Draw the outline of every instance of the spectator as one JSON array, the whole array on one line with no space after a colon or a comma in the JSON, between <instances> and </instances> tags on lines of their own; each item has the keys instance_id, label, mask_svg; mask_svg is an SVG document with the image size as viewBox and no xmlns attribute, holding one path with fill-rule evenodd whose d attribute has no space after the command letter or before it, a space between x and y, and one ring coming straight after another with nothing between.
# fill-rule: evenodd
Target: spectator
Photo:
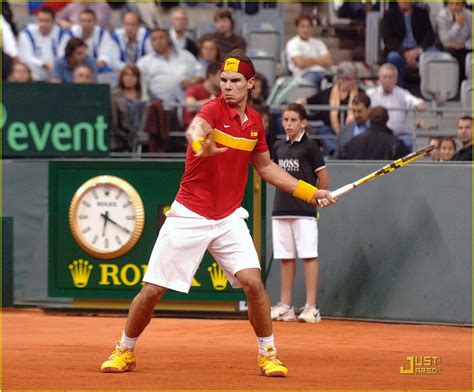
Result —
<instances>
[{"instance_id":1,"label":"spectator","mask_svg":"<svg viewBox=\"0 0 474 392\"><path fill-rule=\"evenodd\" d=\"M109 33L105 28L101 27L97 24L97 18L95 12L89 9L85 9L80 13L79 20L79 24L73 25L71 29L73 36L80 38L86 42L88 49L88 56L94 60L98 69L102 72L110 71L111 69L107 64L109 61L109 54L114 44Z\"/></svg>"},{"instance_id":2,"label":"spectator","mask_svg":"<svg viewBox=\"0 0 474 392\"><path fill-rule=\"evenodd\" d=\"M451 161L455 155L456 153L456 143L453 137L443 137L440 141L440 161Z\"/></svg>"},{"instance_id":3,"label":"spectator","mask_svg":"<svg viewBox=\"0 0 474 392\"><path fill-rule=\"evenodd\" d=\"M111 105L112 109L112 122L110 142L110 150L114 152L131 152L133 147L134 139L140 128L143 120L145 104L142 100L141 81L140 71L136 65L127 65L121 71L119 77L118 84L112 91Z\"/></svg>"},{"instance_id":4,"label":"spectator","mask_svg":"<svg viewBox=\"0 0 474 392\"><path fill-rule=\"evenodd\" d=\"M198 55L198 49L194 41L187 36L188 22L188 16L185 10L181 8L177 8L172 11L171 16L171 27L169 31L170 36L176 49L180 50L185 49L192 53L197 59Z\"/></svg>"},{"instance_id":5,"label":"spectator","mask_svg":"<svg viewBox=\"0 0 474 392\"><path fill-rule=\"evenodd\" d=\"M216 32L207 34L202 38L210 38L214 39L218 47L220 58L221 61L227 54L236 49L246 50L246 40L233 32L235 25L231 10L224 8L222 9L217 9L215 13L214 20L216 27Z\"/></svg>"},{"instance_id":6,"label":"spectator","mask_svg":"<svg viewBox=\"0 0 474 392\"><path fill-rule=\"evenodd\" d=\"M73 83L76 84L91 84L95 83L94 75L94 71L90 66L82 64L75 67L73 71Z\"/></svg>"},{"instance_id":7,"label":"spectator","mask_svg":"<svg viewBox=\"0 0 474 392\"><path fill-rule=\"evenodd\" d=\"M220 95L220 63L212 63L207 67L206 78L202 83L191 85L186 91L185 104L197 104L202 105L208 101ZM198 107L194 108L190 107L183 110L183 125L186 130L198 109Z\"/></svg>"},{"instance_id":8,"label":"spectator","mask_svg":"<svg viewBox=\"0 0 474 392\"><path fill-rule=\"evenodd\" d=\"M258 71L255 75L255 82L254 87L251 91L251 98L250 102L251 106L257 110L266 106L266 100L268 96L268 83L266 77Z\"/></svg>"},{"instance_id":9,"label":"spectator","mask_svg":"<svg viewBox=\"0 0 474 392\"><path fill-rule=\"evenodd\" d=\"M430 155L433 161L439 161L440 159L440 144L441 138L437 137L430 137L428 144L430 146L434 146L434 148L430 153Z\"/></svg>"},{"instance_id":10,"label":"spectator","mask_svg":"<svg viewBox=\"0 0 474 392\"><path fill-rule=\"evenodd\" d=\"M402 157L409 153L409 151L404 143L396 137L394 135L391 129L387 127L389 116L388 111L380 105L372 109L369 119L372 125L367 131L351 140L344 146L342 154L342 159L364 160L394 160Z\"/></svg>"},{"instance_id":11,"label":"spectator","mask_svg":"<svg viewBox=\"0 0 474 392\"><path fill-rule=\"evenodd\" d=\"M112 10L110 6L107 2L97 1L74 1L69 3L58 12L58 24L65 29L70 29L75 24L79 24L81 13L85 10L92 10L97 17L97 21L98 25L110 31L112 30Z\"/></svg>"},{"instance_id":12,"label":"spectator","mask_svg":"<svg viewBox=\"0 0 474 392\"><path fill-rule=\"evenodd\" d=\"M379 86L368 89L367 94L371 100L372 106L382 106L387 108L416 109L420 111L425 110L425 105L423 100L414 96L407 90L397 86L398 70L393 64L385 63L379 70ZM412 150L413 144L410 127L408 123L408 112L400 110L389 110L389 114L390 118L387 126L392 129L395 135L403 140L409 149Z\"/></svg>"},{"instance_id":13,"label":"spectator","mask_svg":"<svg viewBox=\"0 0 474 392\"><path fill-rule=\"evenodd\" d=\"M371 102L369 97L364 93L360 93L355 96L350 106L352 111L354 120L343 127L339 135L338 142L338 155L339 157L346 143L355 137L365 132L371 125L369 117L371 110Z\"/></svg>"},{"instance_id":14,"label":"spectator","mask_svg":"<svg viewBox=\"0 0 474 392\"><path fill-rule=\"evenodd\" d=\"M139 60L137 65L141 72L143 77L147 77L149 84L149 90L152 98L161 100L164 102L171 102L176 101L180 102L184 100L184 91L193 84L202 80L201 78L197 77L199 70L199 65L196 59L191 53L186 50L177 51L173 46L171 39L167 31L162 29L154 29L151 34L151 40L153 51Z\"/></svg>"},{"instance_id":15,"label":"spectator","mask_svg":"<svg viewBox=\"0 0 474 392\"><path fill-rule=\"evenodd\" d=\"M126 2L126 7L129 11L137 14L143 24L148 30L152 30L158 27L161 27L160 12L156 1L150 2L146 2L141 1L137 2ZM115 3L115 1L111 4Z\"/></svg>"},{"instance_id":16,"label":"spectator","mask_svg":"<svg viewBox=\"0 0 474 392\"><path fill-rule=\"evenodd\" d=\"M445 8L440 11L437 17L437 32L444 49L456 58L459 64L459 69L460 81L465 80L465 58L467 53L472 50L472 12L466 9L464 1L448 0Z\"/></svg>"},{"instance_id":17,"label":"spectator","mask_svg":"<svg viewBox=\"0 0 474 392\"><path fill-rule=\"evenodd\" d=\"M316 87L320 88L320 83L328 69L333 63L332 57L323 41L316 38L312 37L313 27L313 19L308 15L300 15L295 20L297 35L289 40L286 45L286 53L289 70L296 76L301 76L305 79L313 83Z\"/></svg>"},{"instance_id":18,"label":"spectator","mask_svg":"<svg viewBox=\"0 0 474 392\"><path fill-rule=\"evenodd\" d=\"M353 63L349 62L343 62L338 67L335 78L336 82L334 86L319 92L309 98L301 98L296 101L303 105L329 105L334 107L338 107L342 105L350 106L355 96L363 91L358 88L356 83L357 79L357 70ZM313 119L318 121L322 121L324 125L317 128L316 134L330 137L320 140L325 155L334 155L338 144L336 138L344 124L353 121L353 115L350 110L347 114L346 111L340 112L336 109L331 110L322 110L317 112Z\"/></svg>"},{"instance_id":19,"label":"spectator","mask_svg":"<svg viewBox=\"0 0 474 392\"><path fill-rule=\"evenodd\" d=\"M26 64L19 62L14 62L12 66L12 69L10 74L8 78L8 82L19 83L28 83L33 81L31 69Z\"/></svg>"},{"instance_id":20,"label":"spectator","mask_svg":"<svg viewBox=\"0 0 474 392\"><path fill-rule=\"evenodd\" d=\"M65 51L64 57L56 60L54 66L54 71L53 82L73 83L73 72L76 67L80 65L86 65L90 67L94 70L94 80L96 80L97 69L93 60L87 56L87 44L80 38L73 37L68 42Z\"/></svg>"},{"instance_id":21,"label":"spectator","mask_svg":"<svg viewBox=\"0 0 474 392\"><path fill-rule=\"evenodd\" d=\"M219 50L216 41L208 36L203 38L198 41L199 51L198 60L205 70L210 63L218 62L220 57Z\"/></svg>"},{"instance_id":22,"label":"spectator","mask_svg":"<svg viewBox=\"0 0 474 392\"><path fill-rule=\"evenodd\" d=\"M139 15L129 12L123 15L122 21L123 27L116 29L112 34L112 38L115 44L110 54L109 66L115 71L120 71L126 64L136 64L142 57L151 52L151 47L149 33L144 27L140 25Z\"/></svg>"},{"instance_id":23,"label":"spectator","mask_svg":"<svg viewBox=\"0 0 474 392\"><path fill-rule=\"evenodd\" d=\"M17 42L11 26L4 17L5 16L1 15L2 42L2 50L12 58L15 59L18 57L18 51Z\"/></svg>"},{"instance_id":24,"label":"spectator","mask_svg":"<svg viewBox=\"0 0 474 392\"><path fill-rule=\"evenodd\" d=\"M37 11L36 18L37 22L29 25L20 32L19 37L19 57L20 61L28 65L32 71L34 80L51 81L55 60L64 56L65 47L71 35L70 31L64 30L55 24L55 12L48 8L42 8Z\"/></svg>"},{"instance_id":25,"label":"spectator","mask_svg":"<svg viewBox=\"0 0 474 392\"><path fill-rule=\"evenodd\" d=\"M321 320L320 313L317 307L318 258L318 228L315 206L309 206L292 196L277 189L275 197L272 218L273 246L273 255L275 259L281 259L281 279L280 300L278 304L271 309L271 319L281 321L297 320L292 302L292 292L296 266L296 257L302 259L304 266L306 286L306 302L303 312L298 316L299 321L314 323ZM280 140L275 143L273 161L296 178L317 186L320 189L327 189L329 185L329 175L323 158L316 143L307 137L305 130L308 124L306 112L303 106L294 103L289 105L282 111L282 122L287 136L286 140Z\"/></svg>"},{"instance_id":26,"label":"spectator","mask_svg":"<svg viewBox=\"0 0 474 392\"><path fill-rule=\"evenodd\" d=\"M472 117L468 116L464 116L458 120L458 125L457 129L458 137L461 143L461 149L457 152L453 158L453 160L458 161L472 161Z\"/></svg>"},{"instance_id":27,"label":"spectator","mask_svg":"<svg viewBox=\"0 0 474 392\"><path fill-rule=\"evenodd\" d=\"M398 71L398 85L402 87L405 85L405 66L413 69L417 69L417 62L420 55L423 51L430 50L434 50L435 40L435 34L430 19L428 11L418 6L412 4L411 0L397 0L398 6L390 8L384 13L381 26L386 61L394 65Z\"/></svg>"}]
</instances>

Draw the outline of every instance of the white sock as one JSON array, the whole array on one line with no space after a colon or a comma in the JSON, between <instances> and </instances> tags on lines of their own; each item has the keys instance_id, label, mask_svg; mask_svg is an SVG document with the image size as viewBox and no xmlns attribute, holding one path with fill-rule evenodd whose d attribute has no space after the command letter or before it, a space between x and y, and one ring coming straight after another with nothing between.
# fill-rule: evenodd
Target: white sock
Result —
<instances>
[{"instance_id":1,"label":"white sock","mask_svg":"<svg viewBox=\"0 0 474 392\"><path fill-rule=\"evenodd\" d=\"M134 351L135 346L138 338L129 338L125 333L125 331L123 331L121 339L118 346L119 346L119 348L128 350L129 351Z\"/></svg>"},{"instance_id":2,"label":"white sock","mask_svg":"<svg viewBox=\"0 0 474 392\"><path fill-rule=\"evenodd\" d=\"M273 334L267 337L257 337L257 340L259 348L259 355L264 356L271 355L275 355L277 351L274 342L274 338Z\"/></svg>"}]
</instances>

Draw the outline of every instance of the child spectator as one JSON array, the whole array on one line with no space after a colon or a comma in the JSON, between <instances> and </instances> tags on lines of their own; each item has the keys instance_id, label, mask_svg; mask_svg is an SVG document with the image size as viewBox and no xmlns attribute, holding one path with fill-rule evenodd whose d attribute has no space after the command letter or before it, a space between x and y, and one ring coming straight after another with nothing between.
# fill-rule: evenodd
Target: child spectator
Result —
<instances>
[{"instance_id":1,"label":"child spectator","mask_svg":"<svg viewBox=\"0 0 474 392\"><path fill-rule=\"evenodd\" d=\"M456 152L456 143L453 137L443 137L440 142L440 161L451 161L453 158Z\"/></svg>"},{"instance_id":2,"label":"child spectator","mask_svg":"<svg viewBox=\"0 0 474 392\"><path fill-rule=\"evenodd\" d=\"M306 288L306 303L298 319L305 322L315 323L321 321L320 312L317 306L317 288L319 268L318 263L318 226L316 216L316 208L308 205L292 196L277 189L275 198L272 219L273 246L274 258L281 259L281 279L280 300L278 304L271 309L272 320L283 321L297 320L292 302L292 292L296 266L296 257L302 259L304 265ZM327 189L329 182L329 175L323 158L316 143L306 136L307 118L306 111L302 105L293 103L288 105L282 112L282 119L283 127L287 136L286 140L279 140L275 143L273 161L296 178L315 185L321 189Z\"/></svg>"}]
</instances>

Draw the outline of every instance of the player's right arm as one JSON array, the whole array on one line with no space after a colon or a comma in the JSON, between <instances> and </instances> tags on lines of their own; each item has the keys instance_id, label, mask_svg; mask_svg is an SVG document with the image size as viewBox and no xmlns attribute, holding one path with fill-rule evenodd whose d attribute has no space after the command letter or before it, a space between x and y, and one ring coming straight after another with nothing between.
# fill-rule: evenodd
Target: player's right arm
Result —
<instances>
[{"instance_id":1,"label":"player's right arm","mask_svg":"<svg viewBox=\"0 0 474 392\"><path fill-rule=\"evenodd\" d=\"M213 129L207 121L197 115L192 121L187 130L185 134L187 140L189 144L195 153L196 156L200 157L204 157L213 155L225 152L228 148L219 148L212 139L212 133Z\"/></svg>"},{"instance_id":2,"label":"player's right arm","mask_svg":"<svg viewBox=\"0 0 474 392\"><path fill-rule=\"evenodd\" d=\"M275 187L309 203L315 205L322 207L327 207L336 202L337 199L333 198L328 190L318 189L310 184L297 179L281 168L270 159L270 155L267 150L266 152L252 154L251 162L254 167L261 178Z\"/></svg>"}]
</instances>

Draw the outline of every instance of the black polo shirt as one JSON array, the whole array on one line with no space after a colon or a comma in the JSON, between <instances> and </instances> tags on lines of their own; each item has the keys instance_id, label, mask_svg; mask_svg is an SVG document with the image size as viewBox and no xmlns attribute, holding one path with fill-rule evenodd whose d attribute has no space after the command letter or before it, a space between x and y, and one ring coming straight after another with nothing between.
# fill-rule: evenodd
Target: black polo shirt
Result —
<instances>
[{"instance_id":1,"label":"black polo shirt","mask_svg":"<svg viewBox=\"0 0 474 392\"><path fill-rule=\"evenodd\" d=\"M317 143L307 137L306 133L303 132L293 143L287 138L287 140L280 139L275 143L272 157L275 163L285 170L294 177L314 185L316 184L317 176L317 172L326 168L324 160ZM316 216L316 208L308 203L298 199L290 194L277 189L274 202L273 212L272 216Z\"/></svg>"}]
</instances>

